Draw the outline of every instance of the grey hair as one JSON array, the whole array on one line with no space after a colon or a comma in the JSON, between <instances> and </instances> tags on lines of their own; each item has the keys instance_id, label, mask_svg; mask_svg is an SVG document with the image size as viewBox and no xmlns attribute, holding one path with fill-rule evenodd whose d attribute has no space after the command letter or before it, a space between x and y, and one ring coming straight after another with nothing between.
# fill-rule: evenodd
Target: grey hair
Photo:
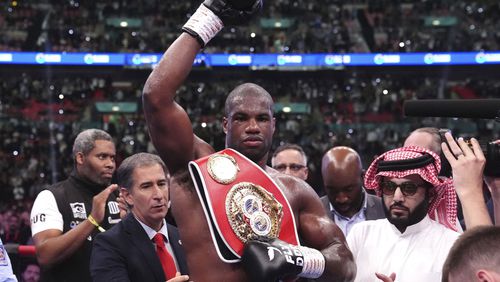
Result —
<instances>
[{"instance_id":1,"label":"grey hair","mask_svg":"<svg viewBox=\"0 0 500 282\"><path fill-rule=\"evenodd\" d=\"M304 159L307 165L308 160L307 156L305 152L302 147L296 144L291 144L287 143L283 145L280 145L274 152L272 156L273 160L280 152L287 150L294 150L300 153Z\"/></svg>"},{"instance_id":2,"label":"grey hair","mask_svg":"<svg viewBox=\"0 0 500 282\"><path fill-rule=\"evenodd\" d=\"M130 190L134 184L132 175L135 168L142 167L149 167L158 164L161 166L168 180L168 170L165 164L159 156L153 154L147 153L137 153L125 159L121 164L117 170L117 183L120 187Z\"/></svg>"},{"instance_id":3,"label":"grey hair","mask_svg":"<svg viewBox=\"0 0 500 282\"><path fill-rule=\"evenodd\" d=\"M106 132L102 130L98 129L88 129L79 133L74 141L72 153L74 159L79 151L85 155L94 149L96 140L103 140L113 142L112 137Z\"/></svg>"}]
</instances>

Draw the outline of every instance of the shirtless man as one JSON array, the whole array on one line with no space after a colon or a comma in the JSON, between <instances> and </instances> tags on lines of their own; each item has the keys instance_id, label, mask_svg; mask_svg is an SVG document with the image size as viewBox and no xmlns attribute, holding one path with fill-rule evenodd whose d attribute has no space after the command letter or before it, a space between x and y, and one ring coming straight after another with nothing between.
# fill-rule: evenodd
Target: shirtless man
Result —
<instances>
[{"instance_id":1,"label":"shirtless man","mask_svg":"<svg viewBox=\"0 0 500 282\"><path fill-rule=\"evenodd\" d=\"M260 263L253 261L249 267L240 263L225 263L219 257L212 239L202 206L188 173L188 162L208 155L214 152L212 147L194 135L190 120L185 110L174 101L175 94L189 73L197 52L227 23L242 22L262 6L261 0L238 1L238 6L247 11L239 11L218 0L207 0L197 10L183 28L183 32L167 50L162 59L150 75L144 87L143 94L144 110L151 138L159 154L166 164L171 174L171 190L172 212L180 232L190 271L190 278L195 281L276 281L283 278L298 277L309 277L300 266L295 265L291 273L285 260L279 265L273 265L278 260L268 261L268 248L261 248L262 254L253 254L253 258L263 258ZM295 220L299 237L303 246L299 247L320 254L324 268L318 276L320 281L350 281L354 279L356 268L342 232L328 217L318 197L312 188L299 179L279 173L266 165L275 127L272 98L268 92L258 85L247 83L235 88L227 97L223 122L226 146L241 153L266 171L280 187L289 203Z\"/></svg>"}]
</instances>

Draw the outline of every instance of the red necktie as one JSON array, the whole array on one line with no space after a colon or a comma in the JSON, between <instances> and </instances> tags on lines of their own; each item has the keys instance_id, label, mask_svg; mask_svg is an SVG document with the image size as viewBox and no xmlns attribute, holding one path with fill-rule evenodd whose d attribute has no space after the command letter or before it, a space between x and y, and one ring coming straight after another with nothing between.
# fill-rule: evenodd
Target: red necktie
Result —
<instances>
[{"instance_id":1,"label":"red necktie","mask_svg":"<svg viewBox=\"0 0 500 282\"><path fill-rule=\"evenodd\" d=\"M176 271L175 263L172 257L166 248L163 235L161 233L157 233L153 238L156 245L156 251L162 265L163 270L167 279L168 280L175 277Z\"/></svg>"}]
</instances>

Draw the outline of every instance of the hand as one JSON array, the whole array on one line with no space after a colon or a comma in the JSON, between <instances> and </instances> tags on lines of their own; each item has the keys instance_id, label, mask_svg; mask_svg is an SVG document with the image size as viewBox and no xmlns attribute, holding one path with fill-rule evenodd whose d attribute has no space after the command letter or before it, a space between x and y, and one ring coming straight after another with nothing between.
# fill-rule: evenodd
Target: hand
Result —
<instances>
[{"instance_id":1,"label":"hand","mask_svg":"<svg viewBox=\"0 0 500 282\"><path fill-rule=\"evenodd\" d=\"M118 204L118 205L120 212L120 218L122 219L126 216L129 211L128 206L125 200L124 196L120 190L119 195L116 199L116 201Z\"/></svg>"},{"instance_id":2,"label":"hand","mask_svg":"<svg viewBox=\"0 0 500 282\"><path fill-rule=\"evenodd\" d=\"M179 272L177 272L175 277L171 279L167 280L167 282L178 282L187 281L189 280L189 276L187 275L181 275L181 273Z\"/></svg>"},{"instance_id":3,"label":"hand","mask_svg":"<svg viewBox=\"0 0 500 282\"><path fill-rule=\"evenodd\" d=\"M221 19L225 26L230 25L234 25L243 24L249 21L254 15L260 11L263 5L262 0L206 0L202 3L205 6Z\"/></svg>"},{"instance_id":4,"label":"hand","mask_svg":"<svg viewBox=\"0 0 500 282\"><path fill-rule=\"evenodd\" d=\"M391 273L390 276L387 276L383 274L379 273L375 273L376 277L382 281L385 282L391 282L395 281L396 277L396 275L395 273Z\"/></svg>"},{"instance_id":5,"label":"hand","mask_svg":"<svg viewBox=\"0 0 500 282\"><path fill-rule=\"evenodd\" d=\"M243 267L249 276L251 281L276 281L299 276L307 278L316 278L320 277L324 270L325 260L323 256L319 251L310 248L292 245L276 238L260 238L256 240L251 240L246 243L241 260Z\"/></svg>"},{"instance_id":6,"label":"hand","mask_svg":"<svg viewBox=\"0 0 500 282\"><path fill-rule=\"evenodd\" d=\"M248 22L262 7L262 0L206 0L199 7L182 28L182 30L198 40L202 48L225 26L230 25L242 24Z\"/></svg>"},{"instance_id":7,"label":"hand","mask_svg":"<svg viewBox=\"0 0 500 282\"><path fill-rule=\"evenodd\" d=\"M106 188L98 194L97 195L93 197L91 216L99 223L101 223L104 218L105 212L105 205L108 198L111 193L118 189L118 185L116 184L112 184Z\"/></svg>"},{"instance_id":8,"label":"hand","mask_svg":"<svg viewBox=\"0 0 500 282\"><path fill-rule=\"evenodd\" d=\"M460 137L456 142L448 131L445 135L445 137L450 147L449 147L444 143L442 143L442 149L445 156L451 165L454 185L458 195L460 198L470 196L471 194L478 195L478 194L482 195L483 177L483 172L486 160L478 142L475 138L471 138L472 148Z\"/></svg>"}]
</instances>

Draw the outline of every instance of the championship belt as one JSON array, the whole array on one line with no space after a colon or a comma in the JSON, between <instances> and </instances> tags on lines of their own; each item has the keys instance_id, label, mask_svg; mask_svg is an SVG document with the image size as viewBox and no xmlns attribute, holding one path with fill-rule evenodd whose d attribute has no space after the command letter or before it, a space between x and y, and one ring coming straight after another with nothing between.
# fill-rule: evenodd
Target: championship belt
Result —
<instances>
[{"instance_id":1,"label":"championship belt","mask_svg":"<svg viewBox=\"0 0 500 282\"><path fill-rule=\"evenodd\" d=\"M202 205L218 255L226 263L239 263L246 241L262 236L272 238L278 238L290 244L299 245L294 216L287 200L279 187L262 168L238 152L232 149L226 149L189 163L189 170Z\"/></svg>"}]
</instances>

